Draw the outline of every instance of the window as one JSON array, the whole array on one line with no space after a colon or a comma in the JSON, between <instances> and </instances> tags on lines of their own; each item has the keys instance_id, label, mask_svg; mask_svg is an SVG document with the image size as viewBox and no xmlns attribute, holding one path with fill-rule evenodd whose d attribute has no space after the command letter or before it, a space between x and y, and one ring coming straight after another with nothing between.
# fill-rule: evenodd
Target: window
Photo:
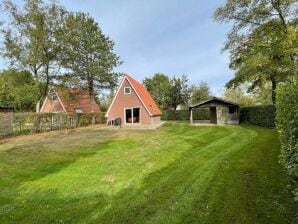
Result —
<instances>
[{"instance_id":1,"label":"window","mask_svg":"<svg viewBox=\"0 0 298 224\"><path fill-rule=\"evenodd\" d=\"M131 87L124 87L124 94L131 94Z\"/></svg>"},{"instance_id":2,"label":"window","mask_svg":"<svg viewBox=\"0 0 298 224\"><path fill-rule=\"evenodd\" d=\"M77 113L83 113L83 112L82 108L76 108L75 111Z\"/></svg>"},{"instance_id":3,"label":"window","mask_svg":"<svg viewBox=\"0 0 298 224\"><path fill-rule=\"evenodd\" d=\"M125 109L125 120L126 124L139 124L140 122L140 108L127 108L129 109Z\"/></svg>"},{"instance_id":4,"label":"window","mask_svg":"<svg viewBox=\"0 0 298 224\"><path fill-rule=\"evenodd\" d=\"M230 114L235 113L236 110L235 107L229 107L229 113L232 113Z\"/></svg>"},{"instance_id":5,"label":"window","mask_svg":"<svg viewBox=\"0 0 298 224\"><path fill-rule=\"evenodd\" d=\"M58 99L56 94L53 94L51 97L52 102L53 101L57 101L57 99Z\"/></svg>"}]
</instances>

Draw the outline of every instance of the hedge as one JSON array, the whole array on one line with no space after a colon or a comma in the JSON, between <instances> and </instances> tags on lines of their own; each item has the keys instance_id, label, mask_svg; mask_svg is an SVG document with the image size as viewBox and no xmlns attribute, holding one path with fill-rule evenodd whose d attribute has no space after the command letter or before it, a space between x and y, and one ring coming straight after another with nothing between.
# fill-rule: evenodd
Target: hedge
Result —
<instances>
[{"instance_id":1,"label":"hedge","mask_svg":"<svg viewBox=\"0 0 298 224\"><path fill-rule=\"evenodd\" d=\"M178 110L176 111L170 110L166 111L163 111L162 114L161 119L164 120L169 120L184 121L188 121L190 118L190 114L189 110ZM209 120L210 118L209 109L201 108L203 109L193 109L193 119L196 120Z\"/></svg>"},{"instance_id":2,"label":"hedge","mask_svg":"<svg viewBox=\"0 0 298 224\"><path fill-rule=\"evenodd\" d=\"M277 122L277 128L280 134L281 148L281 160L285 167L289 173L294 186L294 190L295 200L298 201L298 79L292 82L292 83L279 87L277 93L277 114L276 118Z\"/></svg>"},{"instance_id":3,"label":"hedge","mask_svg":"<svg viewBox=\"0 0 298 224\"><path fill-rule=\"evenodd\" d=\"M263 106L254 106L240 107L240 115L239 119L240 123L246 123L259 126L270 128L274 128L275 126L275 121L276 107L273 105L267 105Z\"/></svg>"},{"instance_id":4,"label":"hedge","mask_svg":"<svg viewBox=\"0 0 298 224\"><path fill-rule=\"evenodd\" d=\"M11 134L17 135L34 133L39 132L43 132L55 130L59 130L71 128L76 128L90 125L93 123L92 121L94 118L95 124L102 124L106 123L106 119L104 116L105 113L13 113L10 117L11 120L8 122L12 124L12 130L4 130L10 128L3 125L0 125L0 136ZM2 118L0 116L0 124L2 124L1 122Z\"/></svg>"}]
</instances>

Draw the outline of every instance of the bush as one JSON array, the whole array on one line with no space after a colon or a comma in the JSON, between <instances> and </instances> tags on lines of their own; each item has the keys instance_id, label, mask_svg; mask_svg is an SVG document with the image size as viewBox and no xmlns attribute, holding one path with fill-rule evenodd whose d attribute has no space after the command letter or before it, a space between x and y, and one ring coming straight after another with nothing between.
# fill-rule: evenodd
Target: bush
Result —
<instances>
[{"instance_id":1,"label":"bush","mask_svg":"<svg viewBox=\"0 0 298 224\"><path fill-rule=\"evenodd\" d=\"M277 128L280 134L281 148L281 158L282 162L288 171L293 180L294 188L295 200L298 201L298 80L294 80L292 83L279 87L277 93L277 114L276 118L277 122Z\"/></svg>"},{"instance_id":2,"label":"bush","mask_svg":"<svg viewBox=\"0 0 298 224\"><path fill-rule=\"evenodd\" d=\"M188 121L190 118L190 114L189 110L178 110L176 111L170 110L166 111L163 111L162 114L161 119L164 120L169 120L184 121ZM210 118L209 108L202 108L200 109L193 109L193 119L196 120L209 120Z\"/></svg>"},{"instance_id":3,"label":"bush","mask_svg":"<svg viewBox=\"0 0 298 224\"><path fill-rule=\"evenodd\" d=\"M106 124L106 118L104 117L104 113L13 113L9 121L12 125L12 131L8 130L4 130L10 127L5 128L1 121L5 119L0 117L0 135L7 135L11 134L18 135L34 133L39 132L44 132L48 131L57 130L87 126L92 124L93 116L94 118L95 124Z\"/></svg>"},{"instance_id":4,"label":"bush","mask_svg":"<svg viewBox=\"0 0 298 224\"><path fill-rule=\"evenodd\" d=\"M184 121L189 120L190 114L188 110L178 110L176 111L170 110L166 111L163 111L162 114L161 119L164 120L171 120Z\"/></svg>"},{"instance_id":5,"label":"bush","mask_svg":"<svg viewBox=\"0 0 298 224\"><path fill-rule=\"evenodd\" d=\"M240 123L246 123L259 126L270 128L274 128L275 126L275 117L276 109L274 105L266 105L264 106L254 106L240 107L240 115L239 120L240 118Z\"/></svg>"}]
</instances>

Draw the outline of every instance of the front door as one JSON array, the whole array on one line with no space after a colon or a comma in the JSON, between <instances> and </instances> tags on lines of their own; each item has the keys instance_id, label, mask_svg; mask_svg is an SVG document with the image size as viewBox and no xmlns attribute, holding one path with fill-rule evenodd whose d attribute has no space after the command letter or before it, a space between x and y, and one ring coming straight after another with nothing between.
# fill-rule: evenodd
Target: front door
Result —
<instances>
[{"instance_id":1,"label":"front door","mask_svg":"<svg viewBox=\"0 0 298 224\"><path fill-rule=\"evenodd\" d=\"M140 108L128 108L126 109L125 110L125 123L128 124L139 124L140 122Z\"/></svg>"}]
</instances>

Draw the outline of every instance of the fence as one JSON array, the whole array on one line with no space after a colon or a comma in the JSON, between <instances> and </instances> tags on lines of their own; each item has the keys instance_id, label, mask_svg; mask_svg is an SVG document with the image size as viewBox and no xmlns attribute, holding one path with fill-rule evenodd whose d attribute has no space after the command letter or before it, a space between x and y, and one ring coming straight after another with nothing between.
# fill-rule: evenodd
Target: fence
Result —
<instances>
[{"instance_id":1,"label":"fence","mask_svg":"<svg viewBox=\"0 0 298 224\"><path fill-rule=\"evenodd\" d=\"M87 126L93 124L102 124L107 123L103 113L0 113L0 136L15 135L29 134L33 133L44 132L55 130L69 129Z\"/></svg>"}]
</instances>

